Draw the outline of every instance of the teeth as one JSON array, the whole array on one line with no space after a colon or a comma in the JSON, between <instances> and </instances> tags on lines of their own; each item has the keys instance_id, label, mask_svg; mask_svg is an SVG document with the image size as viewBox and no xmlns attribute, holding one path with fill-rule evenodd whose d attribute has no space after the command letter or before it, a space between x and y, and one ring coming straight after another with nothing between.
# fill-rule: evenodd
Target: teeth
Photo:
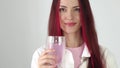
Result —
<instances>
[{"instance_id":1,"label":"teeth","mask_svg":"<svg viewBox=\"0 0 120 68\"><path fill-rule=\"evenodd\" d=\"M77 23L64 23L69 26L73 26Z\"/></svg>"}]
</instances>

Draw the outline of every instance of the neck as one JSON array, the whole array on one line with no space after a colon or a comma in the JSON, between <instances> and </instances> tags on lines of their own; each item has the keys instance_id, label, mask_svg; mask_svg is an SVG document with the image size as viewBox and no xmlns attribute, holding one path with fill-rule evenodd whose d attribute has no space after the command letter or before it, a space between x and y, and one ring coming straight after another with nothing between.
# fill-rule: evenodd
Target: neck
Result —
<instances>
[{"instance_id":1,"label":"neck","mask_svg":"<svg viewBox=\"0 0 120 68\"><path fill-rule=\"evenodd\" d=\"M68 47L72 47L72 48L81 46L83 42L82 37L80 32L76 32L78 33L73 33L67 34L69 33L64 33L64 34L66 38L66 46Z\"/></svg>"}]
</instances>

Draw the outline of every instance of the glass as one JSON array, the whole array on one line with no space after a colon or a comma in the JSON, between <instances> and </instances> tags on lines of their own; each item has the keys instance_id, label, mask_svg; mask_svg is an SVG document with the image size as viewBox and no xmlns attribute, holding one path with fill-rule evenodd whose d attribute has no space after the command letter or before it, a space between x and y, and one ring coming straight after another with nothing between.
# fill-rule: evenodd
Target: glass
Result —
<instances>
[{"instance_id":1,"label":"glass","mask_svg":"<svg viewBox=\"0 0 120 68\"><path fill-rule=\"evenodd\" d=\"M57 65L58 67L61 62L63 57L63 56L65 48L65 37L63 36L48 36L47 39L47 49L55 49L55 53L53 53L50 55L55 54L57 57Z\"/></svg>"}]
</instances>

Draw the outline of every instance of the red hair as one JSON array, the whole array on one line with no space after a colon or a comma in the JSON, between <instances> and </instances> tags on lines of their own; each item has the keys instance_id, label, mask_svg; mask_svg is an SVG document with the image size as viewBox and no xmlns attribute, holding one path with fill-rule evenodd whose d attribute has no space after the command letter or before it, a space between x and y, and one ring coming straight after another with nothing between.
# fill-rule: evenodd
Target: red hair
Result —
<instances>
[{"instance_id":1,"label":"red hair","mask_svg":"<svg viewBox=\"0 0 120 68\"><path fill-rule=\"evenodd\" d=\"M62 31L60 27L59 13L59 9L60 1L58 0L53 0L52 7L51 6L51 11L49 20L48 29L48 35L51 36L62 36L63 34L62 35Z\"/></svg>"},{"instance_id":2,"label":"red hair","mask_svg":"<svg viewBox=\"0 0 120 68\"><path fill-rule=\"evenodd\" d=\"M98 42L98 40L95 28L94 21L92 13L89 2L88 0L78 0L80 7L80 13L81 25L82 25L81 27L82 31L81 29L83 39L84 41L87 45L89 51L91 55L91 57L89 59L88 68L104 68L104 65L102 61L103 60L100 52L100 48ZM59 36L63 35L62 31L60 27L59 14L59 7L60 1L58 0L53 0L52 7L51 6L51 11L49 20L48 29L48 35L51 36Z\"/></svg>"}]
</instances>

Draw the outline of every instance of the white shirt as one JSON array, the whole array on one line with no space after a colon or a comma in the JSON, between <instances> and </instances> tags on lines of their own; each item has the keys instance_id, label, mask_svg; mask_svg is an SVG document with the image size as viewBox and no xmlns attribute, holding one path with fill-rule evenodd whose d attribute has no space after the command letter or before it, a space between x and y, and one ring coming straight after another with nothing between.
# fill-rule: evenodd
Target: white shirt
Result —
<instances>
[{"instance_id":1,"label":"white shirt","mask_svg":"<svg viewBox=\"0 0 120 68\"><path fill-rule=\"evenodd\" d=\"M74 61L73 56L71 52L72 51L70 51L67 49L65 49L64 58L63 56L62 62L58 68L74 68ZM113 57L110 53L106 48L102 48L101 46L101 54L102 54L104 58L102 59L105 59L106 64L106 68L117 68L115 61ZM85 47L82 54L81 59L82 60L78 60L82 62L81 63L79 67L80 68L87 68L89 59L90 56L91 58L91 56L85 43ZM31 64L31 68L38 68L38 60L39 56L45 49L44 45L43 47L41 47L35 51L33 55Z\"/></svg>"}]
</instances>

